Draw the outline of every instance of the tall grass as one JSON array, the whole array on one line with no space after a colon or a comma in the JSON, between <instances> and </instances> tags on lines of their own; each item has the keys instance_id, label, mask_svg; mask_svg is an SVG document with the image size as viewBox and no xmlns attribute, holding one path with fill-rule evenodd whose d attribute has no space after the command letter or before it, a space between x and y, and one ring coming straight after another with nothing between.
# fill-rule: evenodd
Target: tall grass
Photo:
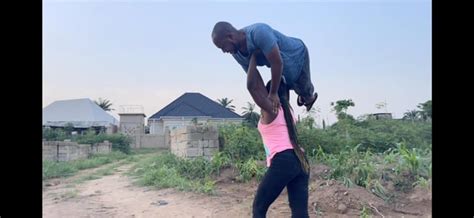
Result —
<instances>
[{"instance_id":1,"label":"tall grass","mask_svg":"<svg viewBox=\"0 0 474 218\"><path fill-rule=\"evenodd\" d=\"M74 175L77 171L85 169L94 168L99 166L117 161L123 159L127 157L127 155L119 151L114 151L108 154L100 154L94 155L87 159L71 161L67 162L56 162L47 160L43 161L43 180L48 179L62 177L66 177Z\"/></svg>"},{"instance_id":2,"label":"tall grass","mask_svg":"<svg viewBox=\"0 0 474 218\"><path fill-rule=\"evenodd\" d=\"M214 189L214 183L211 178L213 170L211 162L203 158L185 159L177 157L169 152L163 152L163 153L141 160L131 169L130 174L131 175L137 178L137 184L147 186L153 186L159 188L170 188L172 187L184 191L191 191L212 194Z\"/></svg>"}]
</instances>

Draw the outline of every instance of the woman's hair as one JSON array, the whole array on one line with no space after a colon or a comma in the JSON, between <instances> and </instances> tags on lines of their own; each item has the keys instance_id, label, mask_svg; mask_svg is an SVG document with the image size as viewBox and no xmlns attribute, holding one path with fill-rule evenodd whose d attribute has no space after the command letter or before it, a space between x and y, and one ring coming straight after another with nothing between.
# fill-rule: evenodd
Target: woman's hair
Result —
<instances>
[{"instance_id":1,"label":"woman's hair","mask_svg":"<svg viewBox=\"0 0 474 218\"><path fill-rule=\"evenodd\" d=\"M289 136L291 142L295 152L301 164L303 171L308 174L310 169L309 164L302 150L298 143L297 133L295 124L293 119L293 115L291 114L289 102L289 88L282 77L278 90L278 94L284 113L285 120L287 125ZM271 79L266 86L267 91L269 92L271 85Z\"/></svg>"}]
</instances>

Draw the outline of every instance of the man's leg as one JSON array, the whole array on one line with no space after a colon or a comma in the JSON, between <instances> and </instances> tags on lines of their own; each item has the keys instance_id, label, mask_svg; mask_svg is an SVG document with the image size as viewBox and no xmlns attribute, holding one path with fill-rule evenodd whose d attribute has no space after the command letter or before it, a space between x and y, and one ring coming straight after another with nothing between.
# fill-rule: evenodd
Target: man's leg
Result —
<instances>
[{"instance_id":1,"label":"man's leg","mask_svg":"<svg viewBox=\"0 0 474 218\"><path fill-rule=\"evenodd\" d=\"M296 83L292 85L292 89L301 97L303 102L302 103L306 105L307 104L314 103L314 102L317 98L317 93L314 92L314 87L311 81L310 68L310 60L307 48L305 46L305 60L302 71L299 78L294 82Z\"/></svg>"}]
</instances>

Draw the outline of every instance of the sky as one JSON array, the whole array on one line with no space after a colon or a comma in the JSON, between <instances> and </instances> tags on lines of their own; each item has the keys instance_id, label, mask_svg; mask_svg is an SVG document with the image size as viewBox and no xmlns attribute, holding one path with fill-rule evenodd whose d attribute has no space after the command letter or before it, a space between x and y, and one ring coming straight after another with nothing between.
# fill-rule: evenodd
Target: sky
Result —
<instances>
[{"instance_id":1,"label":"sky","mask_svg":"<svg viewBox=\"0 0 474 218\"><path fill-rule=\"evenodd\" d=\"M374 0L304 1L211 1L93 0L43 0L43 108L57 100L88 98L95 100L103 98L112 101L112 114L116 117L120 105L142 105L148 118L186 92L198 92L213 100L224 98L232 99L237 113L241 114L247 103L253 101L246 88L246 74L230 54L225 54L212 43L211 32L215 22L226 21L239 29L257 22L265 23L285 35L302 39L308 48L310 57L311 79L319 96L314 108L320 111L313 115L320 124L323 118L328 124L337 121L329 103L344 99L351 99L356 104L347 111L355 117L370 113L389 112L396 118L401 118L406 111L417 109L418 104L431 99L432 79L432 53L431 1ZM292 92L290 102L298 115L307 116L303 108L296 105L296 94ZM270 68L258 67L265 82L271 78ZM376 103L386 102L387 108L377 109Z\"/></svg>"}]
</instances>

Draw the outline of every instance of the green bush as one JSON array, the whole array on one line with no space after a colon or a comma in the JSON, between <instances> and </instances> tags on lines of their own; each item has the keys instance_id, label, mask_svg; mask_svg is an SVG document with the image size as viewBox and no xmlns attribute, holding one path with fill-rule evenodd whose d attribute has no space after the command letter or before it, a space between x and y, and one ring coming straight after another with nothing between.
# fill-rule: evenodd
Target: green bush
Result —
<instances>
[{"instance_id":1,"label":"green bush","mask_svg":"<svg viewBox=\"0 0 474 218\"><path fill-rule=\"evenodd\" d=\"M338 136L336 131L329 129L326 130L313 128L311 129L302 127L301 125L297 125L298 137L298 141L301 146L308 152L315 150L320 146L324 152L331 153L336 153L342 150L343 146L347 144L347 140L343 138Z\"/></svg>"},{"instance_id":2,"label":"green bush","mask_svg":"<svg viewBox=\"0 0 474 218\"><path fill-rule=\"evenodd\" d=\"M218 175L220 174L220 169L233 165L229 156L222 152L216 152L211 159L212 171Z\"/></svg>"},{"instance_id":3,"label":"green bush","mask_svg":"<svg viewBox=\"0 0 474 218\"><path fill-rule=\"evenodd\" d=\"M211 162L203 158L185 159L177 157L169 152L166 152L153 157L139 161L131 170L131 174L138 177L138 183L142 185L154 186L160 188L168 188L173 187L179 190L200 192L207 193L213 193L214 183L210 178L212 171L212 167Z\"/></svg>"},{"instance_id":4,"label":"green bush","mask_svg":"<svg viewBox=\"0 0 474 218\"><path fill-rule=\"evenodd\" d=\"M368 187L369 182L374 179L379 177L377 172L373 155L370 151L362 152L358 152L359 145L351 149L349 147L338 154L321 154L321 150L318 154L318 157L325 156L324 161L326 163L331 167L331 177L337 179L344 181L345 184L351 184L353 183L363 187Z\"/></svg>"},{"instance_id":5,"label":"green bush","mask_svg":"<svg viewBox=\"0 0 474 218\"><path fill-rule=\"evenodd\" d=\"M53 178L70 176L77 172L78 170L76 167L71 164L67 162L57 162L45 160L44 162L43 160L43 169L42 176L43 180Z\"/></svg>"},{"instance_id":6,"label":"green bush","mask_svg":"<svg viewBox=\"0 0 474 218\"><path fill-rule=\"evenodd\" d=\"M191 187L191 182L184 178L180 176L175 168L165 165L155 168L151 168L144 170L140 182L141 184L155 186L159 188L165 188L176 187L181 190L189 190Z\"/></svg>"},{"instance_id":7,"label":"green bush","mask_svg":"<svg viewBox=\"0 0 474 218\"><path fill-rule=\"evenodd\" d=\"M320 145L325 153L338 153L347 146L352 147L359 145L361 151L370 150L374 152L381 153L391 148L397 148L397 144L401 142L405 143L408 148L431 149L432 136L431 131L431 123L425 122L409 122L402 120L380 120L354 121L345 119L340 121L325 129L309 128L302 123L298 123L297 128L300 145L311 154L313 150L317 150Z\"/></svg>"},{"instance_id":8,"label":"green bush","mask_svg":"<svg viewBox=\"0 0 474 218\"><path fill-rule=\"evenodd\" d=\"M234 162L238 160L244 161L252 158L258 160L263 160L265 157L265 153L262 141L259 133L256 128L250 127L243 125L238 125L232 124L219 127L219 133L222 137L223 148L222 152L230 158Z\"/></svg>"},{"instance_id":9,"label":"green bush","mask_svg":"<svg viewBox=\"0 0 474 218\"><path fill-rule=\"evenodd\" d=\"M66 131L62 129L43 128L43 139L50 141L62 141L66 139L70 139L77 142L81 144L89 144L100 143L106 140L112 143L112 149L115 151L120 151L126 154L130 153L131 138L125 135L121 134L106 134L104 133L96 134L94 130L88 130L85 134L81 135L68 135Z\"/></svg>"},{"instance_id":10,"label":"green bush","mask_svg":"<svg viewBox=\"0 0 474 218\"><path fill-rule=\"evenodd\" d=\"M236 163L236 166L239 171L239 176L236 178L240 181L244 181L244 182L248 181L252 178L255 177L260 180L264 175L266 171L266 168L257 164L257 161L252 158L251 158L246 161Z\"/></svg>"},{"instance_id":11,"label":"green bush","mask_svg":"<svg viewBox=\"0 0 474 218\"><path fill-rule=\"evenodd\" d=\"M120 151L126 154L130 154L130 148L131 138L125 135L121 134L104 134L102 133L97 135L91 131L90 131L83 135L81 135L76 137L75 140L76 141L81 144L91 144L98 143L102 142L106 140L112 143L112 149L116 151Z\"/></svg>"},{"instance_id":12,"label":"green bush","mask_svg":"<svg viewBox=\"0 0 474 218\"><path fill-rule=\"evenodd\" d=\"M202 157L195 157L197 158L189 159L180 159L177 166L177 169L180 175L181 175L188 179L202 179L210 176L212 172L212 166L210 162Z\"/></svg>"},{"instance_id":13,"label":"green bush","mask_svg":"<svg viewBox=\"0 0 474 218\"><path fill-rule=\"evenodd\" d=\"M408 148L420 148L422 149L431 148L432 140L432 125L428 122L414 122L402 120L369 120L356 123L355 126L361 128L369 130L364 134L360 134L359 139L363 143L367 144L367 147L374 146L373 151L382 152L390 148L396 148L398 143L403 142L407 145Z\"/></svg>"},{"instance_id":14,"label":"green bush","mask_svg":"<svg viewBox=\"0 0 474 218\"><path fill-rule=\"evenodd\" d=\"M42 137L42 138L47 140L48 141L62 141L68 138L69 138L64 130L60 129L47 128L43 128Z\"/></svg>"},{"instance_id":15,"label":"green bush","mask_svg":"<svg viewBox=\"0 0 474 218\"><path fill-rule=\"evenodd\" d=\"M310 157L313 162L321 162L328 165L331 168L329 177L340 180L347 186L351 186L355 184L366 188L378 196L385 200L389 200L391 197L380 183L383 180L393 182L397 190L408 191L414 186L419 184L426 186L427 181L431 181L431 172L432 168L431 159L431 149L425 149L423 150L414 148L408 149L405 144L399 143L395 149L390 149L382 153L372 153L370 150L362 151L359 145L353 148L348 146L340 152L335 154L329 153L325 153L321 147L313 151Z\"/></svg>"}]
</instances>

